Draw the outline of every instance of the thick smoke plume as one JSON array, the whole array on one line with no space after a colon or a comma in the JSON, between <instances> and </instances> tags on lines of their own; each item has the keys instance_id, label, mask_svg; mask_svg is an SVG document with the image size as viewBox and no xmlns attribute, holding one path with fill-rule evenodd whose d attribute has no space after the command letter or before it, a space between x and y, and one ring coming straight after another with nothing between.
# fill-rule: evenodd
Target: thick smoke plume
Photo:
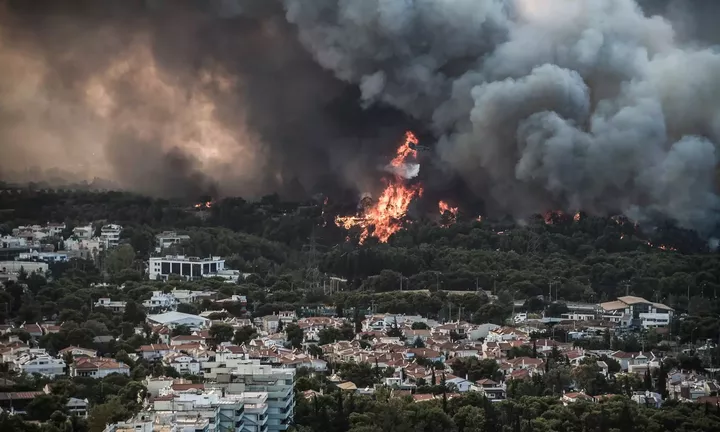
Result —
<instances>
[{"instance_id":1,"label":"thick smoke plume","mask_svg":"<svg viewBox=\"0 0 720 432\"><path fill-rule=\"evenodd\" d=\"M0 11L0 138L3 152L0 170L56 167L79 176L108 178L122 187L163 195L209 192L250 196L275 191L301 195L338 185L369 192L406 126L414 121L435 137L433 168L450 178L420 176L432 196L433 185L454 184L456 175L489 210L520 216L556 208L602 213L623 211L639 222L659 215L675 219L681 226L708 232L716 227L720 205L715 183L720 137L720 55L710 46L720 40L714 21L720 14L716 2L669 0L407 0L65 0L7 1Z\"/></svg>"},{"instance_id":2,"label":"thick smoke plume","mask_svg":"<svg viewBox=\"0 0 720 432\"><path fill-rule=\"evenodd\" d=\"M251 198L276 191L297 199L334 184L355 189L371 189L372 170L384 159L378 150L387 146L386 155L404 130L399 121L387 126L373 117L383 110L362 110L351 87L320 67L298 42L295 29L285 20L283 6L277 1L113 0L19 0L0 2L0 172L5 180L34 181L60 179L71 181L102 179L111 180L111 186L160 196L239 195Z\"/></svg>"},{"instance_id":3,"label":"thick smoke plume","mask_svg":"<svg viewBox=\"0 0 720 432\"><path fill-rule=\"evenodd\" d=\"M634 0L431 0L401 1L285 0L288 19L299 27L301 40L320 64L345 80L359 85L365 103L388 103L428 123L439 138L437 150L442 159L463 176L476 192L491 199L500 209L519 215L553 206L591 211L620 210L639 220L658 213L675 219L682 226L705 230L714 228L720 207L714 184L720 134L720 53L699 44L681 44L670 21L659 16L647 16Z\"/></svg>"}]
</instances>

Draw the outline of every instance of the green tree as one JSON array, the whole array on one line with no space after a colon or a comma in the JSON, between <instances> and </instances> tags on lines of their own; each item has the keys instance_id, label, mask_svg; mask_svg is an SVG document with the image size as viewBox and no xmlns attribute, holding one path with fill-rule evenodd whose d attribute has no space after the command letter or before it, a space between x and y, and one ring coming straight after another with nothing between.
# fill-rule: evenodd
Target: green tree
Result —
<instances>
[{"instance_id":1,"label":"green tree","mask_svg":"<svg viewBox=\"0 0 720 432\"><path fill-rule=\"evenodd\" d=\"M232 340L234 335L233 327L228 324L219 323L212 325L209 331L210 337L218 344L224 342L228 342Z\"/></svg>"},{"instance_id":2,"label":"green tree","mask_svg":"<svg viewBox=\"0 0 720 432\"><path fill-rule=\"evenodd\" d=\"M247 343L258 335L254 327L248 326L243 326L234 333L233 339L233 343L237 345L241 345Z\"/></svg>"},{"instance_id":3,"label":"green tree","mask_svg":"<svg viewBox=\"0 0 720 432\"><path fill-rule=\"evenodd\" d=\"M105 268L110 275L114 275L118 274L124 270L132 269L135 258L135 252L132 246L127 244L125 245L121 245L110 251L105 259Z\"/></svg>"},{"instance_id":4,"label":"green tree","mask_svg":"<svg viewBox=\"0 0 720 432\"><path fill-rule=\"evenodd\" d=\"M185 325L178 325L173 328L171 332L171 337L180 336L187 336L192 334L191 330L189 326Z\"/></svg>"},{"instance_id":5,"label":"green tree","mask_svg":"<svg viewBox=\"0 0 720 432\"><path fill-rule=\"evenodd\" d=\"M53 394L42 394L35 397L28 405L26 410L29 419L40 421L45 421L49 420L54 411L61 411L65 408L61 397Z\"/></svg>"},{"instance_id":6,"label":"green tree","mask_svg":"<svg viewBox=\"0 0 720 432\"><path fill-rule=\"evenodd\" d=\"M286 336L288 341L293 348L301 348L303 341L304 337L304 333L302 329L296 324L289 324L285 330Z\"/></svg>"},{"instance_id":7,"label":"green tree","mask_svg":"<svg viewBox=\"0 0 720 432\"><path fill-rule=\"evenodd\" d=\"M118 397L112 397L108 402L96 406L90 410L88 421L89 432L102 432L108 423L114 423L125 420L131 416L131 412L129 412Z\"/></svg>"}]
</instances>

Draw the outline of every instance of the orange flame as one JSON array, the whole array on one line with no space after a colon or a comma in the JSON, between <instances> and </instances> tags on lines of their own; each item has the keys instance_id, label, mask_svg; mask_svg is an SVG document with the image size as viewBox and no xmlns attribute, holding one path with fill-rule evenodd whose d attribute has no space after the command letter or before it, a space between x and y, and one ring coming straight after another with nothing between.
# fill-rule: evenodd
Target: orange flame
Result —
<instances>
[{"instance_id":1,"label":"orange flame","mask_svg":"<svg viewBox=\"0 0 720 432\"><path fill-rule=\"evenodd\" d=\"M458 208L456 207L451 207L448 203L444 201L440 201L438 205L439 205L439 210L441 215L445 213L445 212L449 212L453 215L456 216L458 212Z\"/></svg>"},{"instance_id":2,"label":"orange flame","mask_svg":"<svg viewBox=\"0 0 720 432\"><path fill-rule=\"evenodd\" d=\"M457 215L458 211L458 207L451 207L447 202L443 201L439 201L438 205L441 216L445 216L446 213L449 213L447 220L447 224L443 224L443 226L448 226L456 222Z\"/></svg>"},{"instance_id":3,"label":"orange flame","mask_svg":"<svg viewBox=\"0 0 720 432\"><path fill-rule=\"evenodd\" d=\"M205 208L211 208L213 204L211 201L207 201L209 202L199 203L194 205L194 208L198 209Z\"/></svg>"},{"instance_id":4,"label":"orange flame","mask_svg":"<svg viewBox=\"0 0 720 432\"><path fill-rule=\"evenodd\" d=\"M420 185L406 185L405 180L396 175L388 183L388 185L375 203L367 207L360 214L353 216L337 216L335 222L337 226L348 229L356 226L362 228L359 243L363 244L371 235L376 237L381 242L386 243L392 235L402 228L402 220L406 215L408 207L414 198L422 195L423 190ZM397 149L396 155L390 163L393 167L401 167L409 158L417 157L417 151L410 145L418 145L418 140L412 132L408 131L405 135L404 143Z\"/></svg>"},{"instance_id":5,"label":"orange flame","mask_svg":"<svg viewBox=\"0 0 720 432\"><path fill-rule=\"evenodd\" d=\"M554 223L555 219L561 217L565 214L563 212L559 210L554 210L556 211L549 211L545 213L544 218L545 223L550 225Z\"/></svg>"},{"instance_id":6,"label":"orange flame","mask_svg":"<svg viewBox=\"0 0 720 432\"><path fill-rule=\"evenodd\" d=\"M579 211L575 213L574 218L573 218L575 222L577 222L581 220L581 214Z\"/></svg>"},{"instance_id":7,"label":"orange flame","mask_svg":"<svg viewBox=\"0 0 720 432\"><path fill-rule=\"evenodd\" d=\"M417 151L410 145L416 145L420 142L415 135L411 131L407 131L405 135L405 140L403 144L397 149L396 156L390 163L390 165L397 168L401 166L405 163L407 159L411 157L415 158L417 155Z\"/></svg>"}]
</instances>

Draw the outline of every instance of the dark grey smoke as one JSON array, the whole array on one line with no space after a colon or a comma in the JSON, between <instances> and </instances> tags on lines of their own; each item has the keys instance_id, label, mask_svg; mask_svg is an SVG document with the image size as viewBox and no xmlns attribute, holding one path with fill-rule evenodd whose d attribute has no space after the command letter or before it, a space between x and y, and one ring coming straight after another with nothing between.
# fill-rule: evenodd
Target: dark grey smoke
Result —
<instances>
[{"instance_id":1,"label":"dark grey smoke","mask_svg":"<svg viewBox=\"0 0 720 432\"><path fill-rule=\"evenodd\" d=\"M640 221L657 212L676 220L681 226L706 231L716 226L720 204L714 185L720 135L720 53L691 38L702 31L676 36L671 20L645 14L635 0L461 0L450 2L435 0L395 1L285 0L288 19L299 27L301 40L318 62L344 80L360 85L366 103L384 102L428 122L440 138L437 148L440 157L464 177L479 195L491 198L496 207L520 216L554 206L568 210L623 211ZM686 14L673 18L678 25L692 21L693 3L685 3Z\"/></svg>"},{"instance_id":2,"label":"dark grey smoke","mask_svg":"<svg viewBox=\"0 0 720 432\"><path fill-rule=\"evenodd\" d=\"M675 219L682 226L708 232L717 224L720 204L714 183L720 135L720 57L711 46L720 40L715 24L719 8L712 1L652 0L134 0L7 0L0 10L0 139L4 155L0 168L55 167L90 178L106 177L123 187L161 195L209 193L253 195L277 191L301 195L338 186L370 191L409 118L433 132L442 178L425 179L426 185L455 184L454 174L491 209L520 216L553 208L594 212L622 211L641 221L658 214Z\"/></svg>"},{"instance_id":3,"label":"dark grey smoke","mask_svg":"<svg viewBox=\"0 0 720 432\"><path fill-rule=\"evenodd\" d=\"M319 190L327 192L332 186L371 190L377 177L372 171L391 151L404 130L398 112L388 117L383 109L362 110L353 87L335 78L332 73L320 67L298 41L295 29L285 20L282 6L278 1L186 0L5 0L0 8L0 121L0 167L6 179L47 180L54 167L73 174L68 181L98 177L113 180L119 187L162 196L183 196L239 194L248 197L277 192L300 197Z\"/></svg>"}]
</instances>

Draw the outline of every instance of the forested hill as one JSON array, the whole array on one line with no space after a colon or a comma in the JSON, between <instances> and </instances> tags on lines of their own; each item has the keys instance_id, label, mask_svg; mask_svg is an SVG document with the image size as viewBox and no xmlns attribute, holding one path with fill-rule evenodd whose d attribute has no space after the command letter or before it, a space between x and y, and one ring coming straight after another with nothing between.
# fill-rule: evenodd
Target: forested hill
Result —
<instances>
[{"instance_id":1,"label":"forested hill","mask_svg":"<svg viewBox=\"0 0 720 432\"><path fill-rule=\"evenodd\" d=\"M472 290L479 288L523 298L548 293L550 283L554 284L553 297L570 301L597 301L614 298L627 292L666 303L680 311L704 311L714 304L703 299L714 299L720 285L720 256L708 250L707 244L694 233L670 227L639 227L622 217L565 216L556 214L548 218L538 216L520 224L510 220L476 220L477 215L458 215L458 222L445 228L436 220L415 220L391 238L388 244L379 244L371 239L364 245L357 245L357 232L348 233L333 223L334 215L352 212L353 206L317 200L300 203L287 203L272 195L253 203L239 198L227 198L196 210L194 203L154 199L124 192L4 190L0 196L0 233L6 234L19 225L52 222L66 222L68 236L74 226L105 221L124 225L124 240L132 245L138 259L146 258L153 249L154 235L164 230L174 230L190 234L192 240L181 249L188 255L222 254L237 269L294 278L300 283L308 278L305 269L317 266L320 272L349 279L349 289L377 292L398 290L401 277L406 290Z\"/></svg>"}]
</instances>

